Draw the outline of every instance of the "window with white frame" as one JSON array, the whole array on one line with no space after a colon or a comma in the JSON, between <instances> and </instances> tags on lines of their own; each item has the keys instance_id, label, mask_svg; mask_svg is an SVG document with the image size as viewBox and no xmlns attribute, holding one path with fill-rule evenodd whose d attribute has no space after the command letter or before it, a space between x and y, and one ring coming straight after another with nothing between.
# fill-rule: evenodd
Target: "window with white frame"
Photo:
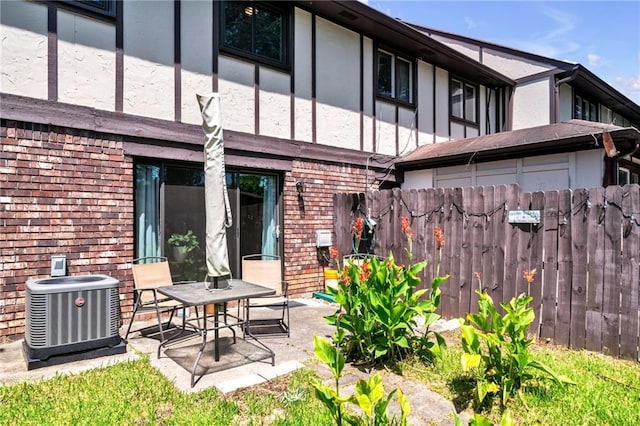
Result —
<instances>
[{"instance_id":1,"label":"window with white frame","mask_svg":"<svg viewBox=\"0 0 640 426\"><path fill-rule=\"evenodd\" d=\"M475 123L477 123L477 86L466 83L456 79L451 79L450 84L451 106L451 113L452 117Z\"/></svg>"},{"instance_id":2,"label":"window with white frame","mask_svg":"<svg viewBox=\"0 0 640 426\"><path fill-rule=\"evenodd\" d=\"M379 49L377 53L377 94L380 96L411 104L413 103L413 69L411 61L384 50Z\"/></svg>"},{"instance_id":3,"label":"window with white frame","mask_svg":"<svg viewBox=\"0 0 640 426\"><path fill-rule=\"evenodd\" d=\"M631 183L631 174L629 169L621 167L619 167L618 172L618 185L622 186Z\"/></svg>"}]
</instances>

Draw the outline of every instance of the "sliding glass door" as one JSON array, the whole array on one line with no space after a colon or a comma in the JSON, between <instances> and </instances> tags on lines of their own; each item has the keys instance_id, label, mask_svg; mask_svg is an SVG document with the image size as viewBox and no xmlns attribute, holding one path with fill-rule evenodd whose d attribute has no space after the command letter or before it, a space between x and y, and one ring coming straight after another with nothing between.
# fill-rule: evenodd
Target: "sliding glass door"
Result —
<instances>
[{"instance_id":1,"label":"sliding glass door","mask_svg":"<svg viewBox=\"0 0 640 426\"><path fill-rule=\"evenodd\" d=\"M204 173L201 167L160 163L150 164L140 162L136 164L135 210L136 220L135 240L137 257L160 255L168 257L175 280L202 280L206 272L205 261L205 237ZM241 276L241 259L244 255L257 253L280 254L280 216L279 212L280 184L278 175L253 173L241 171L227 171L226 178L233 218L233 226L227 229L227 238L231 271L236 278Z\"/></svg>"}]
</instances>

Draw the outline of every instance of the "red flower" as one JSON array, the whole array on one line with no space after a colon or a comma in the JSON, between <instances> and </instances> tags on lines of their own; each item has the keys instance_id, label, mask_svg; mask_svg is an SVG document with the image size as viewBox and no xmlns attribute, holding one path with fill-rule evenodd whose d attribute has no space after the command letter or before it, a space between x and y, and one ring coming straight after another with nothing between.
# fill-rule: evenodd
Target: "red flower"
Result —
<instances>
[{"instance_id":1,"label":"red flower","mask_svg":"<svg viewBox=\"0 0 640 426\"><path fill-rule=\"evenodd\" d=\"M362 236L363 228L363 221L362 217L357 217L353 226L353 231L357 239L360 240Z\"/></svg>"},{"instance_id":2,"label":"red flower","mask_svg":"<svg viewBox=\"0 0 640 426\"><path fill-rule=\"evenodd\" d=\"M338 258L339 254L338 250L335 246L331 246L329 250L330 258L335 260L336 259Z\"/></svg>"},{"instance_id":3,"label":"red flower","mask_svg":"<svg viewBox=\"0 0 640 426\"><path fill-rule=\"evenodd\" d=\"M437 245L437 249L440 250L444 245L444 238L442 230L440 227L435 227L435 237Z\"/></svg>"},{"instance_id":4,"label":"red flower","mask_svg":"<svg viewBox=\"0 0 640 426\"><path fill-rule=\"evenodd\" d=\"M410 226L410 221L408 217L401 217L401 223L402 231L405 235L407 238L411 238L413 235L413 233Z\"/></svg>"}]
</instances>

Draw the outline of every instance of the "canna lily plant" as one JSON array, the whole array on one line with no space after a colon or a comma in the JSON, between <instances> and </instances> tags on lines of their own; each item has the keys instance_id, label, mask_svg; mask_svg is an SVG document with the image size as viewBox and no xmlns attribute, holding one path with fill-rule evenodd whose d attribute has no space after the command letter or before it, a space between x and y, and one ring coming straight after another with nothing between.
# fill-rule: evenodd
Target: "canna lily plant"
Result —
<instances>
[{"instance_id":1,"label":"canna lily plant","mask_svg":"<svg viewBox=\"0 0 640 426\"><path fill-rule=\"evenodd\" d=\"M393 364L411 354L416 354L431 363L441 356L446 346L444 339L440 334L429 330L429 326L441 316L435 313L439 306L441 293L440 287L449 276L437 276L432 280L430 289L418 289L421 282L420 274L426 265L425 260L405 266L397 264L391 252L388 257L383 259L373 256L357 262L349 262L343 266L337 288L328 289L340 306L337 312L324 318L328 323L343 331L346 335L340 340L344 353L348 359L371 366L378 364ZM403 217L401 221L403 234L407 241L407 251L411 263L412 257L412 236L409 219ZM418 318L425 318L425 331L421 334L417 333ZM440 251L444 240L438 227L441 240Z\"/></svg>"}]
</instances>

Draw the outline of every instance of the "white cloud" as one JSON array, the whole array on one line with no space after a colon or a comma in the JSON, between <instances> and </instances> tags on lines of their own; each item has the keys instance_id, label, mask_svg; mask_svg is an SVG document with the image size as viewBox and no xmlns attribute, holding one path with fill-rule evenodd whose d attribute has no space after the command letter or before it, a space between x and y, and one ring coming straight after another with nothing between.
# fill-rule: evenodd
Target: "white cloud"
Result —
<instances>
[{"instance_id":1,"label":"white cloud","mask_svg":"<svg viewBox=\"0 0 640 426\"><path fill-rule=\"evenodd\" d=\"M619 76L615 78L611 85L622 93L638 105L640 105L640 74L635 76Z\"/></svg>"},{"instance_id":2,"label":"white cloud","mask_svg":"<svg viewBox=\"0 0 640 426\"><path fill-rule=\"evenodd\" d=\"M588 55L587 53L588 65L596 67L602 64L602 59L599 55L591 53L589 53Z\"/></svg>"},{"instance_id":3,"label":"white cloud","mask_svg":"<svg viewBox=\"0 0 640 426\"><path fill-rule=\"evenodd\" d=\"M465 16L464 20L468 29L476 28L477 26L476 22L471 17L467 16Z\"/></svg>"},{"instance_id":4,"label":"white cloud","mask_svg":"<svg viewBox=\"0 0 640 426\"><path fill-rule=\"evenodd\" d=\"M576 51L580 48L580 44L572 38L574 31L577 26L576 22L577 20L574 15L551 7L541 5L540 10L543 16L547 18L545 22L541 22L540 27L549 28L546 32L536 33L531 34L529 38L511 41L507 44L522 50L543 56L557 59L562 56Z\"/></svg>"}]
</instances>

